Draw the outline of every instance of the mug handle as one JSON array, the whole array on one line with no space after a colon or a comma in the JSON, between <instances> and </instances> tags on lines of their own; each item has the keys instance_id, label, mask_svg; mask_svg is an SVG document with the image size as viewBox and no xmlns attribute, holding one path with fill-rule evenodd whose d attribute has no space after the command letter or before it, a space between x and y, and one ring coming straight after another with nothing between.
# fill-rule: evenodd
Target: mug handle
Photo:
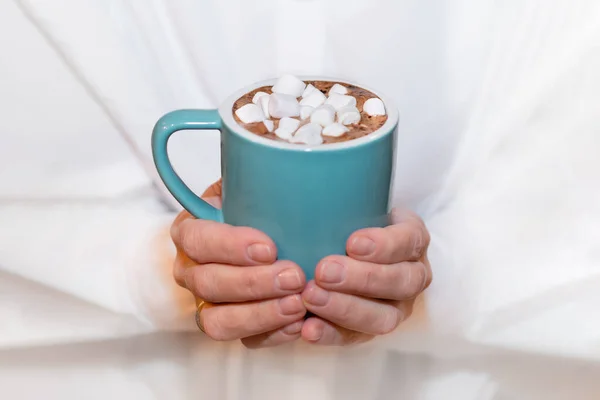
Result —
<instances>
[{"instance_id":1,"label":"mug handle","mask_svg":"<svg viewBox=\"0 0 600 400\"><path fill-rule=\"evenodd\" d=\"M222 211L214 207L192 192L189 188L175 172L169 159L167 148L168 141L172 134L181 130L221 130L222 122L217 110L177 110L168 113L158 120L154 127L152 135L152 149L154 162L160 177L169 191L182 206L196 218L223 222Z\"/></svg>"}]
</instances>

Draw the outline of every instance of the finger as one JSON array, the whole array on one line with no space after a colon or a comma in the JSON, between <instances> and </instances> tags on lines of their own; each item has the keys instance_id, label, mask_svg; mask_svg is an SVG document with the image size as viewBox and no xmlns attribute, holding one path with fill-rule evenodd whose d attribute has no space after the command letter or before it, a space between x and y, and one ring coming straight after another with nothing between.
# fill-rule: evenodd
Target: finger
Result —
<instances>
[{"instance_id":1,"label":"finger","mask_svg":"<svg viewBox=\"0 0 600 400\"><path fill-rule=\"evenodd\" d=\"M396 303L373 300L347 294L328 291L317 286L314 282L310 282L302 295L307 310L322 318L335 324L351 330L374 335L382 335L393 331L403 320L407 318L412 310L412 300Z\"/></svg>"},{"instance_id":2,"label":"finger","mask_svg":"<svg viewBox=\"0 0 600 400\"><path fill-rule=\"evenodd\" d=\"M219 208L221 207L222 185L222 179L220 179L211 185L202 195L202 199L208 202L215 207ZM186 210L182 210L178 215L171 226L176 227L182 222L187 219L196 219Z\"/></svg>"},{"instance_id":3,"label":"finger","mask_svg":"<svg viewBox=\"0 0 600 400\"><path fill-rule=\"evenodd\" d=\"M299 295L291 295L281 299L250 303L219 305L203 309L200 315L200 321L206 334L214 340L226 341L239 339L257 335L275 330L290 324L302 318L305 314L306 310Z\"/></svg>"},{"instance_id":4,"label":"finger","mask_svg":"<svg viewBox=\"0 0 600 400\"><path fill-rule=\"evenodd\" d=\"M277 346L297 340L301 337L301 332L304 321L300 320L274 331L241 339L242 342L246 347L251 349Z\"/></svg>"},{"instance_id":5,"label":"finger","mask_svg":"<svg viewBox=\"0 0 600 400\"><path fill-rule=\"evenodd\" d=\"M201 197L215 207L220 208L221 204L220 200L222 196L222 179L220 179L207 188ZM174 221L172 225L179 225L183 220L188 219L195 219L187 210L182 210L178 215Z\"/></svg>"},{"instance_id":6,"label":"finger","mask_svg":"<svg viewBox=\"0 0 600 400\"><path fill-rule=\"evenodd\" d=\"M292 294L301 292L305 284L305 278L302 268L290 261L278 261L271 265L253 266L242 268L219 264L208 264L195 266L184 271L185 287L192 292L195 296L212 303L237 302L243 302L283 297Z\"/></svg>"},{"instance_id":7,"label":"finger","mask_svg":"<svg viewBox=\"0 0 600 400\"><path fill-rule=\"evenodd\" d=\"M389 215L390 219L390 224L396 224L412 220L418 221L422 221L418 214L408 209L404 208L395 208L391 210Z\"/></svg>"},{"instance_id":8,"label":"finger","mask_svg":"<svg viewBox=\"0 0 600 400\"><path fill-rule=\"evenodd\" d=\"M372 298L395 300L402 300L414 298L424 290L430 278L430 269L422 262L404 262L393 264L376 264L357 260L343 256L329 256L322 260L317 266L315 271L316 283L321 287L328 290Z\"/></svg>"},{"instance_id":9,"label":"finger","mask_svg":"<svg viewBox=\"0 0 600 400\"><path fill-rule=\"evenodd\" d=\"M185 281L186 271L187 269L197 265L195 262L185 255L181 249L177 248L176 251L176 255L173 267L173 276L177 284L182 287L187 288Z\"/></svg>"},{"instance_id":10,"label":"finger","mask_svg":"<svg viewBox=\"0 0 600 400\"><path fill-rule=\"evenodd\" d=\"M186 273L186 269L199 265L185 254L181 248L176 247L176 255L173 268L173 275L176 282L180 287L187 288L185 281Z\"/></svg>"},{"instance_id":11,"label":"finger","mask_svg":"<svg viewBox=\"0 0 600 400\"><path fill-rule=\"evenodd\" d=\"M171 228L171 236L173 236L172 233L173 228L179 226L180 223L187 219L194 219L194 217L186 210L182 210L177 216L173 222Z\"/></svg>"},{"instance_id":12,"label":"finger","mask_svg":"<svg viewBox=\"0 0 600 400\"><path fill-rule=\"evenodd\" d=\"M433 277L433 274L431 266L427 253L423 256L423 262L427 270L427 280L425 284L424 290L428 288L431 285Z\"/></svg>"},{"instance_id":13,"label":"finger","mask_svg":"<svg viewBox=\"0 0 600 400\"><path fill-rule=\"evenodd\" d=\"M404 261L418 261L425 253L430 241L430 236L423 222L419 219L405 219L403 221L384 228L369 228L360 230L351 235L347 242L347 252L350 257L363 261L366 261L379 264L389 264L398 263Z\"/></svg>"},{"instance_id":14,"label":"finger","mask_svg":"<svg viewBox=\"0 0 600 400\"><path fill-rule=\"evenodd\" d=\"M362 343L371 340L374 336L359 332L346 329L316 317L312 317L307 319L302 327L301 335L302 339L312 344L334 346L341 346Z\"/></svg>"},{"instance_id":15,"label":"finger","mask_svg":"<svg viewBox=\"0 0 600 400\"><path fill-rule=\"evenodd\" d=\"M220 178L219 180L206 189L202 196L203 199L210 198L221 198L222 196L222 179Z\"/></svg>"},{"instance_id":16,"label":"finger","mask_svg":"<svg viewBox=\"0 0 600 400\"><path fill-rule=\"evenodd\" d=\"M272 240L265 234L255 229L246 227L237 227L212 221L189 219L185 219L171 230L172 238L175 244L179 248L190 258L199 264L216 263L245 266L264 264L270 264L276 260L276 248Z\"/></svg>"}]
</instances>

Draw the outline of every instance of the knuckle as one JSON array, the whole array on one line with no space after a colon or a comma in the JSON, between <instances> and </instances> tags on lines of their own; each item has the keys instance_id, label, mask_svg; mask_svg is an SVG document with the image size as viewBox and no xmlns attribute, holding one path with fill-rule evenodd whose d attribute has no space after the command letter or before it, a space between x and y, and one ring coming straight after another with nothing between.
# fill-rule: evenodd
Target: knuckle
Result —
<instances>
[{"instance_id":1,"label":"knuckle","mask_svg":"<svg viewBox=\"0 0 600 400\"><path fill-rule=\"evenodd\" d=\"M414 306L415 302L413 301L404 301L406 302L402 302L402 306L399 309L400 323L404 321L405 321L412 316L414 310Z\"/></svg>"},{"instance_id":2,"label":"knuckle","mask_svg":"<svg viewBox=\"0 0 600 400\"><path fill-rule=\"evenodd\" d=\"M420 256L424 255L431 241L431 237L429 232L425 225L425 224L422 220L418 220L415 229L416 233L414 241L414 251L415 255Z\"/></svg>"},{"instance_id":3,"label":"knuckle","mask_svg":"<svg viewBox=\"0 0 600 400\"><path fill-rule=\"evenodd\" d=\"M226 340L233 337L235 332L237 332L240 323L237 319L232 317L231 313L227 313L224 309L223 312L217 314L215 319L220 335L221 340Z\"/></svg>"},{"instance_id":4,"label":"knuckle","mask_svg":"<svg viewBox=\"0 0 600 400\"><path fill-rule=\"evenodd\" d=\"M261 290L260 280L258 274L252 271L244 271L241 277L241 290L249 296L247 297L254 298L252 299L258 298L262 295Z\"/></svg>"},{"instance_id":5,"label":"knuckle","mask_svg":"<svg viewBox=\"0 0 600 400\"><path fill-rule=\"evenodd\" d=\"M252 336L265 332L268 321L268 314L263 311L265 303L256 303L245 306L234 306L237 310L231 309L218 314L216 318L221 340L229 340Z\"/></svg>"},{"instance_id":6,"label":"knuckle","mask_svg":"<svg viewBox=\"0 0 600 400\"><path fill-rule=\"evenodd\" d=\"M424 253L428 245L428 240L426 236L425 232L419 229L412 235L411 242L411 251L410 256L416 259L420 258Z\"/></svg>"},{"instance_id":7,"label":"knuckle","mask_svg":"<svg viewBox=\"0 0 600 400\"><path fill-rule=\"evenodd\" d=\"M255 325L254 329L259 332L263 332L268 329L272 323L274 318L278 313L274 310L275 306L272 304L268 304L265 302L259 303L258 307L254 307L249 315L250 321L255 321Z\"/></svg>"},{"instance_id":8,"label":"knuckle","mask_svg":"<svg viewBox=\"0 0 600 400\"><path fill-rule=\"evenodd\" d=\"M427 247L430 245L431 241L431 236L427 228L423 222L422 223L421 221L423 238L424 242L426 248Z\"/></svg>"},{"instance_id":9,"label":"knuckle","mask_svg":"<svg viewBox=\"0 0 600 400\"><path fill-rule=\"evenodd\" d=\"M217 288L215 282L214 275L205 268L199 267L201 268L195 268L190 271L192 284L190 288L195 295L200 298L207 301L216 301Z\"/></svg>"},{"instance_id":10,"label":"knuckle","mask_svg":"<svg viewBox=\"0 0 600 400\"><path fill-rule=\"evenodd\" d=\"M352 320L354 313L354 311L353 302L349 301L344 301L346 302L339 302L342 303L337 305L338 309L337 316L338 314L337 320L338 318L339 323L343 325L346 324Z\"/></svg>"},{"instance_id":11,"label":"knuckle","mask_svg":"<svg viewBox=\"0 0 600 400\"><path fill-rule=\"evenodd\" d=\"M419 259L425 254L431 240L430 235L422 221L415 221L405 222L395 226L389 231L394 233L387 237L389 241L388 246L391 250L391 256L397 261L402 261L406 259Z\"/></svg>"},{"instance_id":12,"label":"knuckle","mask_svg":"<svg viewBox=\"0 0 600 400\"><path fill-rule=\"evenodd\" d=\"M259 230L248 227L241 226L237 227L234 227L234 231L236 235L246 238L250 241L269 243L269 238Z\"/></svg>"},{"instance_id":13,"label":"knuckle","mask_svg":"<svg viewBox=\"0 0 600 400\"><path fill-rule=\"evenodd\" d=\"M169 233L172 241L177 244L180 239L180 233L179 226L180 224L176 222L175 222L171 225Z\"/></svg>"},{"instance_id":14,"label":"knuckle","mask_svg":"<svg viewBox=\"0 0 600 400\"><path fill-rule=\"evenodd\" d=\"M404 224L401 228L400 225L397 230L390 232L394 232L388 236L387 248L389 252L389 257L391 261L397 261L395 262L403 261L409 256L413 246L410 231L406 230Z\"/></svg>"},{"instance_id":15,"label":"knuckle","mask_svg":"<svg viewBox=\"0 0 600 400\"><path fill-rule=\"evenodd\" d=\"M185 220L193 218L190 213L184 210L185 211L180 212L174 220L170 228L170 236L174 243L178 243L180 236L180 232L179 230L181 225Z\"/></svg>"},{"instance_id":16,"label":"knuckle","mask_svg":"<svg viewBox=\"0 0 600 400\"><path fill-rule=\"evenodd\" d=\"M176 260L173 265L172 272L173 278L175 281L179 286L186 287L185 276L185 269L178 260Z\"/></svg>"},{"instance_id":17,"label":"knuckle","mask_svg":"<svg viewBox=\"0 0 600 400\"><path fill-rule=\"evenodd\" d=\"M416 297L424 288L426 282L427 276L426 271L424 265L419 263L416 265L408 265L404 266L405 272L403 281L401 285L402 294L401 298L409 298Z\"/></svg>"},{"instance_id":18,"label":"knuckle","mask_svg":"<svg viewBox=\"0 0 600 400\"><path fill-rule=\"evenodd\" d=\"M360 281L361 288L360 289L361 293L376 293L378 284L377 285L377 280L375 275L375 271L371 268L367 268L362 271L362 277Z\"/></svg>"},{"instance_id":19,"label":"knuckle","mask_svg":"<svg viewBox=\"0 0 600 400\"><path fill-rule=\"evenodd\" d=\"M393 307L386 307L381 318L380 324L375 324L377 330L375 333L378 335L383 335L388 334L394 331L398 326L402 320L402 313L397 308Z\"/></svg>"},{"instance_id":20,"label":"knuckle","mask_svg":"<svg viewBox=\"0 0 600 400\"><path fill-rule=\"evenodd\" d=\"M426 281L423 290L427 289L431 284L433 280L433 276L431 268L428 263L425 265L426 271L425 270L426 276Z\"/></svg>"},{"instance_id":21,"label":"knuckle","mask_svg":"<svg viewBox=\"0 0 600 400\"><path fill-rule=\"evenodd\" d=\"M185 254L191 257L195 256L199 253L199 249L203 249L205 247L206 239L202 229L196 224L192 226L189 224L182 224L180 231L181 248Z\"/></svg>"},{"instance_id":22,"label":"knuckle","mask_svg":"<svg viewBox=\"0 0 600 400\"><path fill-rule=\"evenodd\" d=\"M213 340L218 341L224 341L228 339L226 334L226 330L221 326L219 315L220 315L219 310L216 310L207 317L206 315L201 316L202 325L207 336Z\"/></svg>"}]
</instances>

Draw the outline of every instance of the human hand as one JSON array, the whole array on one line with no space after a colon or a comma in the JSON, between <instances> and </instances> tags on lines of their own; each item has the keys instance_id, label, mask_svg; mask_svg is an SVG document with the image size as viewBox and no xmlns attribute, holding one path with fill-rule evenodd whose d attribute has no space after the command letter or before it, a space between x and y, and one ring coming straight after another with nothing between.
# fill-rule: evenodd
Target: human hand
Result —
<instances>
[{"instance_id":1,"label":"human hand","mask_svg":"<svg viewBox=\"0 0 600 400\"><path fill-rule=\"evenodd\" d=\"M306 320L302 328L302 338L307 342L323 345L344 345L367 341L378 335L382 335L391 332L411 314L415 298L431 284L432 274L427 255L430 236L422 220L414 213L394 210L391 215L392 225L384 228L369 228L360 230L351 235L347 242L347 256L334 255L326 257L319 263L315 272L315 281L309 282L302 294L307 310L316 315Z\"/></svg>"},{"instance_id":2,"label":"human hand","mask_svg":"<svg viewBox=\"0 0 600 400\"><path fill-rule=\"evenodd\" d=\"M192 292L196 298L206 302L197 316L198 326L212 339L222 341L241 339L242 343L250 348L273 346L299 339L306 310L299 294L305 286L305 277L300 267L289 261L276 261L277 251L273 241L263 233L252 228L231 226L226 224L196 219L186 212L182 212L173 223L170 233L178 251L174 265L174 277L178 284ZM220 206L221 185L219 181L205 192L204 198L216 206Z\"/></svg>"}]
</instances>

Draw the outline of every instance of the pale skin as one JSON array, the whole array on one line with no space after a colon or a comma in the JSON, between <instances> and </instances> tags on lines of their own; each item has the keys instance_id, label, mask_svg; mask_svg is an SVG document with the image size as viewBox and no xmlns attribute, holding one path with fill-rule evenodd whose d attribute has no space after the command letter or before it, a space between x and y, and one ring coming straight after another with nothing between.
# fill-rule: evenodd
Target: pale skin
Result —
<instances>
[{"instance_id":1,"label":"pale skin","mask_svg":"<svg viewBox=\"0 0 600 400\"><path fill-rule=\"evenodd\" d=\"M195 219L188 212L182 212L172 224L171 235L178 250L174 266L174 277L178 284L187 289L197 298L210 302L200 312L200 322L209 338L220 341L241 340L244 345L250 348L277 346L300 339L312 344L336 346L360 343L391 332L411 314L415 298L430 285L432 276L427 254L430 236L422 220L413 212L393 210L390 218L391 224L384 228L369 228L357 231L347 241L347 256L335 255L326 257L316 265L315 280L307 282L301 268L289 260L277 260L277 247L267 235L254 229ZM220 181L208 188L203 197L215 206L220 206L221 185ZM305 319L307 312L314 314Z\"/></svg>"}]
</instances>

